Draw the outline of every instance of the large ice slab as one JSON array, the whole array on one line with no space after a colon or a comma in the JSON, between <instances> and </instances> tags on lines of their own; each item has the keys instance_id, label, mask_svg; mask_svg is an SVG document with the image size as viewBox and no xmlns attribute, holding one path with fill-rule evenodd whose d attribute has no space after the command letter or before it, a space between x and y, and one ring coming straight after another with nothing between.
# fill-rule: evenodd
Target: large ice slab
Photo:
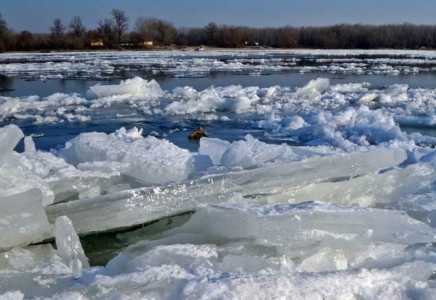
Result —
<instances>
[{"instance_id":1,"label":"large ice slab","mask_svg":"<svg viewBox=\"0 0 436 300\"><path fill-rule=\"evenodd\" d=\"M369 174L348 180L342 181L314 183L298 189L292 190L282 194L266 195L264 200L271 203L296 203L308 201L317 200L343 205L357 205L363 207L371 207L377 205L397 202L402 197L408 194L412 194L422 190L429 189L436 178L436 173L433 167L427 164L415 164L407 167L393 170L378 174Z\"/></svg>"},{"instance_id":2,"label":"large ice slab","mask_svg":"<svg viewBox=\"0 0 436 300\"><path fill-rule=\"evenodd\" d=\"M260 244L280 246L282 251L287 251L292 248L294 243L301 246L303 242L309 242L314 244L329 243L333 240L365 244L376 242L403 244L425 243L430 242L436 237L436 231L426 224L408 217L404 212L388 210L341 207L315 202L307 202L302 204L274 205L225 204L210 205L204 208L200 207L187 223L174 230L180 232L204 233L232 238L254 238Z\"/></svg>"},{"instance_id":3,"label":"large ice slab","mask_svg":"<svg viewBox=\"0 0 436 300\"><path fill-rule=\"evenodd\" d=\"M108 135L104 133L83 133L67 143L65 148L61 150L61 156L68 162L77 165L81 163L104 163L111 169L133 177L146 184L152 184L186 180L191 171L193 158L190 152L180 148L168 141L164 140L160 140L154 137L150 136L146 138L142 137L142 130L138 130L136 127L128 131L124 128L119 129L114 133Z\"/></svg>"},{"instance_id":4,"label":"large ice slab","mask_svg":"<svg viewBox=\"0 0 436 300\"><path fill-rule=\"evenodd\" d=\"M55 205L46 209L51 223L55 221L56 217L65 215L70 218L79 234L102 231L148 222L163 217L194 209L201 203L213 203L231 201L245 201L257 202L259 196L282 193L317 182L340 177L352 177L378 171L382 169L394 166L405 160L407 156L403 150L395 149L384 149L369 152L350 154L341 154L324 157L314 157L302 162L289 163L240 172L217 176L211 176L204 179L159 187L124 191L87 200L72 201L68 203Z\"/></svg>"},{"instance_id":5,"label":"large ice slab","mask_svg":"<svg viewBox=\"0 0 436 300\"><path fill-rule=\"evenodd\" d=\"M46 214L42 205L42 193L38 190L34 189L23 193L17 194L7 197L0 197L0 250L3 250L18 246L24 246L34 242L38 242L46 238L51 236L51 229Z\"/></svg>"}]
</instances>

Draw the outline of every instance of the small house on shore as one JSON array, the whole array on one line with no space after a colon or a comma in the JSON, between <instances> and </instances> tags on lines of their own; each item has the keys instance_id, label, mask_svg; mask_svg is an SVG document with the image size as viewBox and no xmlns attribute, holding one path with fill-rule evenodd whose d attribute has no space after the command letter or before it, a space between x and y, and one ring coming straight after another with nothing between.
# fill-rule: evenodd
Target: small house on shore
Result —
<instances>
[{"instance_id":1,"label":"small house on shore","mask_svg":"<svg viewBox=\"0 0 436 300\"><path fill-rule=\"evenodd\" d=\"M93 39L95 40L91 40L90 43L91 47L103 47L104 45L103 39Z\"/></svg>"}]
</instances>

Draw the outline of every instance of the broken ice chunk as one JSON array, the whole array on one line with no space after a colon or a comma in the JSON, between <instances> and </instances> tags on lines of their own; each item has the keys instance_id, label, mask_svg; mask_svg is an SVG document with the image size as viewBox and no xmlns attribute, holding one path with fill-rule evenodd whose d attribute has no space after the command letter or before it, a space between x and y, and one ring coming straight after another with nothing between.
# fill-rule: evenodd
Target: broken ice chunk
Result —
<instances>
[{"instance_id":1,"label":"broken ice chunk","mask_svg":"<svg viewBox=\"0 0 436 300\"><path fill-rule=\"evenodd\" d=\"M314 80L312 80L303 87L297 89L295 93L296 96L299 97L306 99L311 98L315 98L319 97L329 88L330 84L330 83L329 79L323 78L318 78Z\"/></svg>"},{"instance_id":2,"label":"broken ice chunk","mask_svg":"<svg viewBox=\"0 0 436 300\"><path fill-rule=\"evenodd\" d=\"M53 203L53 193L55 197L54 202L60 202L72 197L75 198L81 193L97 187L103 190L107 190L109 186L119 181L120 174L116 172L106 172L82 170L78 170L72 165L66 163L64 159L57 157L50 153L38 151L30 152L27 151L21 154L13 154L22 166L19 171L22 171L24 176L36 178L48 187L52 196L50 201L44 201L44 205Z\"/></svg>"},{"instance_id":3,"label":"broken ice chunk","mask_svg":"<svg viewBox=\"0 0 436 300\"><path fill-rule=\"evenodd\" d=\"M18 126L14 125L9 125L2 128L0 128L0 166L1 166L7 161L13 150L18 143L24 136L23 132L21 130Z\"/></svg>"},{"instance_id":4,"label":"broken ice chunk","mask_svg":"<svg viewBox=\"0 0 436 300\"><path fill-rule=\"evenodd\" d=\"M229 148L222 154L221 160L221 164L228 167L240 166L244 168L248 168L260 165L264 163L276 160L287 161L291 161L295 156L292 151L291 148L286 145L273 145L264 143L254 138L250 135L246 135L245 141L239 141L233 142Z\"/></svg>"},{"instance_id":5,"label":"broken ice chunk","mask_svg":"<svg viewBox=\"0 0 436 300\"><path fill-rule=\"evenodd\" d=\"M102 85L98 84L90 87L90 91L98 97L105 97L117 95L129 94L140 95L146 99L155 99L163 96L163 92L159 84L154 80L147 81L139 77L135 77L124 81L121 81L119 85Z\"/></svg>"},{"instance_id":6,"label":"broken ice chunk","mask_svg":"<svg viewBox=\"0 0 436 300\"><path fill-rule=\"evenodd\" d=\"M89 263L84 252L78 236L73 226L73 224L69 218L65 216L61 216L56 219L55 224L55 232L56 244L58 251L58 255L62 258L66 265L70 267L71 271L75 274L80 274L83 268L89 268Z\"/></svg>"},{"instance_id":7,"label":"broken ice chunk","mask_svg":"<svg viewBox=\"0 0 436 300\"><path fill-rule=\"evenodd\" d=\"M53 203L54 197L53 192L45 181L38 176L31 173L26 166L22 164L23 160L21 155L15 152L13 152L6 163L3 164L0 168L0 197L6 197L25 192L32 189L39 189L42 193L42 201L43 207Z\"/></svg>"},{"instance_id":8,"label":"broken ice chunk","mask_svg":"<svg viewBox=\"0 0 436 300\"><path fill-rule=\"evenodd\" d=\"M34 142L31 136L28 136L24 138L25 152L36 152L36 147Z\"/></svg>"},{"instance_id":9,"label":"broken ice chunk","mask_svg":"<svg viewBox=\"0 0 436 300\"><path fill-rule=\"evenodd\" d=\"M227 141L215 138L203 138L201 139L200 140L200 144L199 153L203 155L209 155L214 165L219 165L221 160L221 158L225 151L230 147L231 143Z\"/></svg>"},{"instance_id":10,"label":"broken ice chunk","mask_svg":"<svg viewBox=\"0 0 436 300\"><path fill-rule=\"evenodd\" d=\"M76 165L82 163L91 163L99 162L108 164L108 168L114 171L118 171L124 174L135 178L145 184L152 184L185 180L191 172L193 159L191 153L187 150L180 148L168 141L164 140L160 140L151 136L145 138L141 136L136 128L129 130L122 128L113 133L108 135L104 133L82 133L77 137L66 143L66 147L61 150L61 155L68 162ZM87 167L92 167L92 164L88 164ZM104 167L98 166L99 170Z\"/></svg>"},{"instance_id":11,"label":"broken ice chunk","mask_svg":"<svg viewBox=\"0 0 436 300\"><path fill-rule=\"evenodd\" d=\"M33 189L26 192L6 197L0 197L0 233L0 250L5 250L13 247L29 245L34 242L38 242L46 238L50 237L51 233L49 224L44 210L42 204L42 195L41 191L37 189Z\"/></svg>"},{"instance_id":12,"label":"broken ice chunk","mask_svg":"<svg viewBox=\"0 0 436 300\"><path fill-rule=\"evenodd\" d=\"M336 251L328 247L325 247L320 249L318 253L307 258L298 266L298 269L307 272L326 272L340 270L344 270L348 269L348 261L346 255L340 250Z\"/></svg>"}]
</instances>

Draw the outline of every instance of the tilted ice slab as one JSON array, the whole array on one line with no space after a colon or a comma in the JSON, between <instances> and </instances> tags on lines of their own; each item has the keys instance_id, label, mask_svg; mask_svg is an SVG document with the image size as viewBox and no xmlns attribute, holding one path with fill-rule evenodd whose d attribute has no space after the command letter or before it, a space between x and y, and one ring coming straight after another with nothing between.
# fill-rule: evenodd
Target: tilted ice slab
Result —
<instances>
[{"instance_id":1,"label":"tilted ice slab","mask_svg":"<svg viewBox=\"0 0 436 300\"><path fill-rule=\"evenodd\" d=\"M55 224L55 235L57 250L58 255L62 258L66 265L70 267L71 271L75 274L80 275L83 268L89 268L89 263L84 252L78 236L75 230L71 221L65 216L61 216L56 219Z\"/></svg>"},{"instance_id":2,"label":"tilted ice slab","mask_svg":"<svg viewBox=\"0 0 436 300\"><path fill-rule=\"evenodd\" d=\"M0 167L7 161L11 154L13 150L18 143L24 136L23 132L21 130L18 126L14 125L8 125L8 126L1 128L0 129Z\"/></svg>"},{"instance_id":3,"label":"tilted ice slab","mask_svg":"<svg viewBox=\"0 0 436 300\"><path fill-rule=\"evenodd\" d=\"M108 135L104 133L83 133L66 143L66 147L60 151L60 155L69 163L76 165L87 163L86 167L90 169L103 167L95 164L106 164L107 168L133 177L145 184L151 184L162 183L172 181L181 181L187 179L192 167L192 155L188 150L182 149L166 140L160 140L154 137L150 136L146 138L142 137L142 130L138 130L136 127L128 131L124 128L119 129L114 133Z\"/></svg>"},{"instance_id":4,"label":"tilted ice slab","mask_svg":"<svg viewBox=\"0 0 436 300\"><path fill-rule=\"evenodd\" d=\"M121 192L88 200L71 201L67 203L55 205L47 208L47 213L51 223L59 216L65 215L70 218L79 234L102 231L135 225L194 209L201 203L211 203L231 201L251 201L256 202L256 198L260 195L281 193L313 183L340 177L350 177L378 171L382 169L394 166L405 160L407 156L403 150L395 149L384 149L370 152L351 154L341 154L324 157L315 157L303 162L290 163L218 176L212 176L201 180L152 188L146 188Z\"/></svg>"},{"instance_id":5,"label":"tilted ice slab","mask_svg":"<svg viewBox=\"0 0 436 300\"><path fill-rule=\"evenodd\" d=\"M33 242L38 242L46 238L51 236L51 230L42 202L42 193L38 190L34 189L26 192L7 197L0 197L0 251L18 246L25 246Z\"/></svg>"}]
</instances>

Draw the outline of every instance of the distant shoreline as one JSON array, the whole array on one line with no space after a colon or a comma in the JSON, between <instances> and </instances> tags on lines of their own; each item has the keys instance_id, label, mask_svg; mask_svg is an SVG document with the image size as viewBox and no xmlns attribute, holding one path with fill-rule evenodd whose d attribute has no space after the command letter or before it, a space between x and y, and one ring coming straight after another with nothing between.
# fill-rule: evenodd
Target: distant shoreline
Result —
<instances>
[{"instance_id":1,"label":"distant shoreline","mask_svg":"<svg viewBox=\"0 0 436 300\"><path fill-rule=\"evenodd\" d=\"M391 48L369 49L355 48L351 49L345 48L330 48L326 49L322 48L284 48L262 47L247 47L233 48L211 47L205 47L205 51L197 51L198 47L188 46L190 47L169 48L171 47L161 47L142 49L130 49L130 48L122 50L114 49L74 49L38 51L11 51L0 53L0 55L9 54L31 53L34 54L42 54L82 52L152 52L169 52L173 51L188 52L196 52L221 51L225 52L226 51L369 51L367 52L376 51L436 51L436 48L414 49L401 49Z\"/></svg>"}]
</instances>

